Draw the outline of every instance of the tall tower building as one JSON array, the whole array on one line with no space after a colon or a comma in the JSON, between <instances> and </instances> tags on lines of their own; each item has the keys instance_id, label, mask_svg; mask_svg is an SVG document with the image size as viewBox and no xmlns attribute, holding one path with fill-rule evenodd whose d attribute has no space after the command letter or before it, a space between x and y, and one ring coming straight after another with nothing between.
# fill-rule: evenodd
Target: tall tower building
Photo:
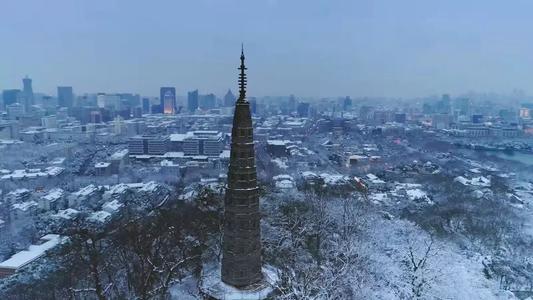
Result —
<instances>
[{"instance_id":1,"label":"tall tower building","mask_svg":"<svg viewBox=\"0 0 533 300\"><path fill-rule=\"evenodd\" d=\"M31 95L33 98L32 80L27 75L24 79L23 77L23 92L28 95Z\"/></svg>"},{"instance_id":2,"label":"tall tower building","mask_svg":"<svg viewBox=\"0 0 533 300\"><path fill-rule=\"evenodd\" d=\"M216 97L214 94L210 93L211 94L201 95L199 96L198 101L198 107L202 109L211 109L215 108L216 104Z\"/></svg>"},{"instance_id":3,"label":"tall tower building","mask_svg":"<svg viewBox=\"0 0 533 300\"><path fill-rule=\"evenodd\" d=\"M32 85L32 79L30 79L27 75L23 80L22 103L24 106L26 112L29 112L30 108L34 103L33 104L34 97Z\"/></svg>"},{"instance_id":4,"label":"tall tower building","mask_svg":"<svg viewBox=\"0 0 533 300\"><path fill-rule=\"evenodd\" d=\"M21 91L17 89L11 89L9 90L4 90L2 93L3 100L4 104L4 106L7 106L16 103L20 97Z\"/></svg>"},{"instance_id":5,"label":"tall tower building","mask_svg":"<svg viewBox=\"0 0 533 300\"><path fill-rule=\"evenodd\" d=\"M224 283L237 287L242 287L257 283L263 279L262 268L260 228L259 200L255 161L252 120L250 110L250 104L246 98L246 86L247 82L244 63L245 57L242 50L239 79L239 97L235 104L235 109L233 121L230 161L228 173L228 183L226 189L224 218L223 253L221 271L221 278Z\"/></svg>"},{"instance_id":6,"label":"tall tower building","mask_svg":"<svg viewBox=\"0 0 533 300\"><path fill-rule=\"evenodd\" d=\"M176 91L174 87L161 87L160 90L160 99L161 107L163 111L164 114L175 114L176 108Z\"/></svg>"},{"instance_id":7,"label":"tall tower building","mask_svg":"<svg viewBox=\"0 0 533 300\"><path fill-rule=\"evenodd\" d=\"M74 96L72 87L66 86L59 86L61 87L57 87L57 93L58 105L61 107L72 107L74 102Z\"/></svg>"},{"instance_id":8,"label":"tall tower building","mask_svg":"<svg viewBox=\"0 0 533 300\"><path fill-rule=\"evenodd\" d=\"M192 112L196 111L198 109L199 105L199 97L198 90L193 90L195 91L188 92L188 99L187 106L189 111Z\"/></svg>"},{"instance_id":9,"label":"tall tower building","mask_svg":"<svg viewBox=\"0 0 533 300\"><path fill-rule=\"evenodd\" d=\"M236 98L231 91L232 90L228 90L224 97L224 106L228 107L233 106L236 100Z\"/></svg>"}]
</instances>

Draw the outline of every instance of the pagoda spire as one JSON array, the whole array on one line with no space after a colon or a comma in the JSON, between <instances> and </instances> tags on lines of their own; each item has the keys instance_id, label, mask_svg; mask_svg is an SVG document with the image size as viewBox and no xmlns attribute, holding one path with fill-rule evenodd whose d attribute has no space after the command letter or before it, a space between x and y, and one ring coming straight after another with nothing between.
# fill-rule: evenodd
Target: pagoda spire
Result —
<instances>
[{"instance_id":1,"label":"pagoda spire","mask_svg":"<svg viewBox=\"0 0 533 300\"><path fill-rule=\"evenodd\" d=\"M231 146L224 209L223 256L222 254L221 280L227 284L237 287L247 286L262 281L262 269L259 200L253 133L253 127L249 103L245 97L246 78L244 60L244 52L241 50L241 60L239 80L240 94L235 106L231 139Z\"/></svg>"},{"instance_id":2,"label":"pagoda spire","mask_svg":"<svg viewBox=\"0 0 533 300\"><path fill-rule=\"evenodd\" d=\"M247 76L245 72L247 69L244 62L245 60L243 45L242 43L241 46L241 57L240 55L241 64L239 68L240 72L239 77L239 98L236 102L247 102L246 99L246 92Z\"/></svg>"}]
</instances>

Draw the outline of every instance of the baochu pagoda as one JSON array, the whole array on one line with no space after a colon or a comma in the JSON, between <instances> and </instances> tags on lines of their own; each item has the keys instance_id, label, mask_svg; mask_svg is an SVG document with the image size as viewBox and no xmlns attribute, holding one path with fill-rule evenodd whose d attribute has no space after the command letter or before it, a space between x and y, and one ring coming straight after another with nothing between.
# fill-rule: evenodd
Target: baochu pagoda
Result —
<instances>
[{"instance_id":1,"label":"baochu pagoda","mask_svg":"<svg viewBox=\"0 0 533 300\"><path fill-rule=\"evenodd\" d=\"M269 266L263 266L261 255L261 237L258 187L256 170L252 120L249 103L246 98L246 91L247 79L244 52L241 48L239 82L239 96L235 104L231 142L230 164L228 170L228 180L225 193L222 250L222 261L214 267L204 269L200 288L208 299L264 299L273 292L275 283L278 279L277 271Z\"/></svg>"}]
</instances>

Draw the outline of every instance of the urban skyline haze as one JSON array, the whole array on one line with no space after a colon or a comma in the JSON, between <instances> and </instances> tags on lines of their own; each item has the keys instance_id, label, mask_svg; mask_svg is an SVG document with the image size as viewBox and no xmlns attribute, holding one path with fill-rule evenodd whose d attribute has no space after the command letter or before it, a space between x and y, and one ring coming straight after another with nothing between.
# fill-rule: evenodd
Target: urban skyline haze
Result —
<instances>
[{"instance_id":1,"label":"urban skyline haze","mask_svg":"<svg viewBox=\"0 0 533 300\"><path fill-rule=\"evenodd\" d=\"M247 1L239 0L223 1L203 0L188 2L168 1L76 1L8 0L1 3L0 34L3 45L0 49L0 89L21 88L21 78L28 74L34 80L34 91L55 94L58 86L74 86L74 93L130 91L156 97L161 86L176 86L178 96L196 88L221 95L235 86L233 57L243 41L248 56L252 57L250 93L257 96L270 95L332 96L337 95L407 97L446 93L458 94L470 91L508 93L515 89L533 91L533 82L527 72L533 68L533 42L527 38L533 35L532 2L514 0L512 4L493 1L354 1Z\"/></svg>"}]
</instances>

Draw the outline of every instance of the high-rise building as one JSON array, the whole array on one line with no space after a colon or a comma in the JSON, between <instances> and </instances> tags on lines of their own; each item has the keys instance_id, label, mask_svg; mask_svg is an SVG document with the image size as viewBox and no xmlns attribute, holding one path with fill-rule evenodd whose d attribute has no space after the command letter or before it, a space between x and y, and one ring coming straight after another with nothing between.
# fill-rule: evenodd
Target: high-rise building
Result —
<instances>
[{"instance_id":1,"label":"high-rise building","mask_svg":"<svg viewBox=\"0 0 533 300\"><path fill-rule=\"evenodd\" d=\"M227 93L225 94L224 99L224 106L229 107L233 106L236 100L236 98L233 94L230 89L229 89Z\"/></svg>"},{"instance_id":2,"label":"high-rise building","mask_svg":"<svg viewBox=\"0 0 533 300\"><path fill-rule=\"evenodd\" d=\"M244 63L245 57L241 51L241 60L239 82L240 90L238 99L236 103L233 121L230 161L228 173L228 183L226 188L224 217L223 252L221 272L221 280L225 283L237 287L248 286L259 282L263 279L262 270L260 229L259 199L256 172L252 122L249 103L246 99L246 68Z\"/></svg>"},{"instance_id":3,"label":"high-rise building","mask_svg":"<svg viewBox=\"0 0 533 300\"><path fill-rule=\"evenodd\" d=\"M174 87L161 87L160 90L160 104L163 110L164 115L165 114L175 114L176 110L176 91Z\"/></svg>"},{"instance_id":4,"label":"high-rise building","mask_svg":"<svg viewBox=\"0 0 533 300\"><path fill-rule=\"evenodd\" d=\"M471 103L470 99L466 98L459 98L454 100L454 110L458 112L459 115L464 116L468 116L470 115L471 107Z\"/></svg>"},{"instance_id":5,"label":"high-rise building","mask_svg":"<svg viewBox=\"0 0 533 300\"><path fill-rule=\"evenodd\" d=\"M436 103L436 107L435 107L437 112L443 114L449 114L451 111L451 98L449 94L443 94L441 100L440 100Z\"/></svg>"},{"instance_id":6,"label":"high-rise building","mask_svg":"<svg viewBox=\"0 0 533 300\"><path fill-rule=\"evenodd\" d=\"M296 99L294 95L290 95L288 102L288 111L289 113L293 113L296 109L296 105L297 105Z\"/></svg>"},{"instance_id":7,"label":"high-rise building","mask_svg":"<svg viewBox=\"0 0 533 300\"><path fill-rule=\"evenodd\" d=\"M257 114L257 98L255 97L249 97L250 108L251 112L253 115Z\"/></svg>"},{"instance_id":8,"label":"high-rise building","mask_svg":"<svg viewBox=\"0 0 533 300\"><path fill-rule=\"evenodd\" d=\"M143 98L142 101L142 109L143 113L150 113L150 99L148 98Z\"/></svg>"},{"instance_id":9,"label":"high-rise building","mask_svg":"<svg viewBox=\"0 0 533 300\"><path fill-rule=\"evenodd\" d=\"M360 121L365 122L369 121L372 117L373 116L372 114L374 107L364 105L360 107L359 112L359 117Z\"/></svg>"},{"instance_id":10,"label":"high-rise building","mask_svg":"<svg viewBox=\"0 0 533 300\"><path fill-rule=\"evenodd\" d=\"M19 94L22 92L18 89L11 89L7 90L4 90L2 93L3 102L6 107L17 102L19 98Z\"/></svg>"},{"instance_id":11,"label":"high-rise building","mask_svg":"<svg viewBox=\"0 0 533 300\"><path fill-rule=\"evenodd\" d=\"M351 109L353 101L352 100L349 96L346 96L343 100L343 110L345 111Z\"/></svg>"},{"instance_id":12,"label":"high-rise building","mask_svg":"<svg viewBox=\"0 0 533 300\"><path fill-rule=\"evenodd\" d=\"M128 93L120 93L118 94L122 100L124 106L127 107L135 107L140 105L141 104L140 95L136 94Z\"/></svg>"},{"instance_id":13,"label":"high-rise building","mask_svg":"<svg viewBox=\"0 0 533 300\"><path fill-rule=\"evenodd\" d=\"M199 101L198 90L193 90L195 91L188 92L188 110L191 112L193 112L197 110L199 105Z\"/></svg>"},{"instance_id":14,"label":"high-rise building","mask_svg":"<svg viewBox=\"0 0 533 300\"><path fill-rule=\"evenodd\" d=\"M216 97L215 95L211 93L212 94L203 95L199 96L198 100L198 104L199 108L206 110L208 109L212 109L216 107Z\"/></svg>"},{"instance_id":15,"label":"high-rise building","mask_svg":"<svg viewBox=\"0 0 533 300\"><path fill-rule=\"evenodd\" d=\"M32 85L32 80L28 77L26 76L23 80L23 90L21 94L22 97L20 102L22 103L26 112L30 111L30 107L33 105L34 97Z\"/></svg>"},{"instance_id":16,"label":"high-rise building","mask_svg":"<svg viewBox=\"0 0 533 300\"><path fill-rule=\"evenodd\" d=\"M310 104L306 102L300 102L302 103L298 103L297 110L298 116L301 117L309 117L309 112Z\"/></svg>"},{"instance_id":17,"label":"high-rise building","mask_svg":"<svg viewBox=\"0 0 533 300\"><path fill-rule=\"evenodd\" d=\"M114 110L119 110L121 107L121 99L119 95L111 94L107 94L101 93L97 95L97 106L101 108L104 108Z\"/></svg>"},{"instance_id":18,"label":"high-rise building","mask_svg":"<svg viewBox=\"0 0 533 300\"><path fill-rule=\"evenodd\" d=\"M69 107L69 108L73 106L74 100L73 88L69 86L60 86L58 87L57 88L57 93L58 105L61 107Z\"/></svg>"},{"instance_id":19,"label":"high-rise building","mask_svg":"<svg viewBox=\"0 0 533 300\"><path fill-rule=\"evenodd\" d=\"M406 123L407 117L408 116L404 113L395 113L394 117L394 121L398 123Z\"/></svg>"},{"instance_id":20,"label":"high-rise building","mask_svg":"<svg viewBox=\"0 0 533 300\"><path fill-rule=\"evenodd\" d=\"M24 93L33 97L32 79L26 76L23 80L23 91Z\"/></svg>"}]
</instances>

